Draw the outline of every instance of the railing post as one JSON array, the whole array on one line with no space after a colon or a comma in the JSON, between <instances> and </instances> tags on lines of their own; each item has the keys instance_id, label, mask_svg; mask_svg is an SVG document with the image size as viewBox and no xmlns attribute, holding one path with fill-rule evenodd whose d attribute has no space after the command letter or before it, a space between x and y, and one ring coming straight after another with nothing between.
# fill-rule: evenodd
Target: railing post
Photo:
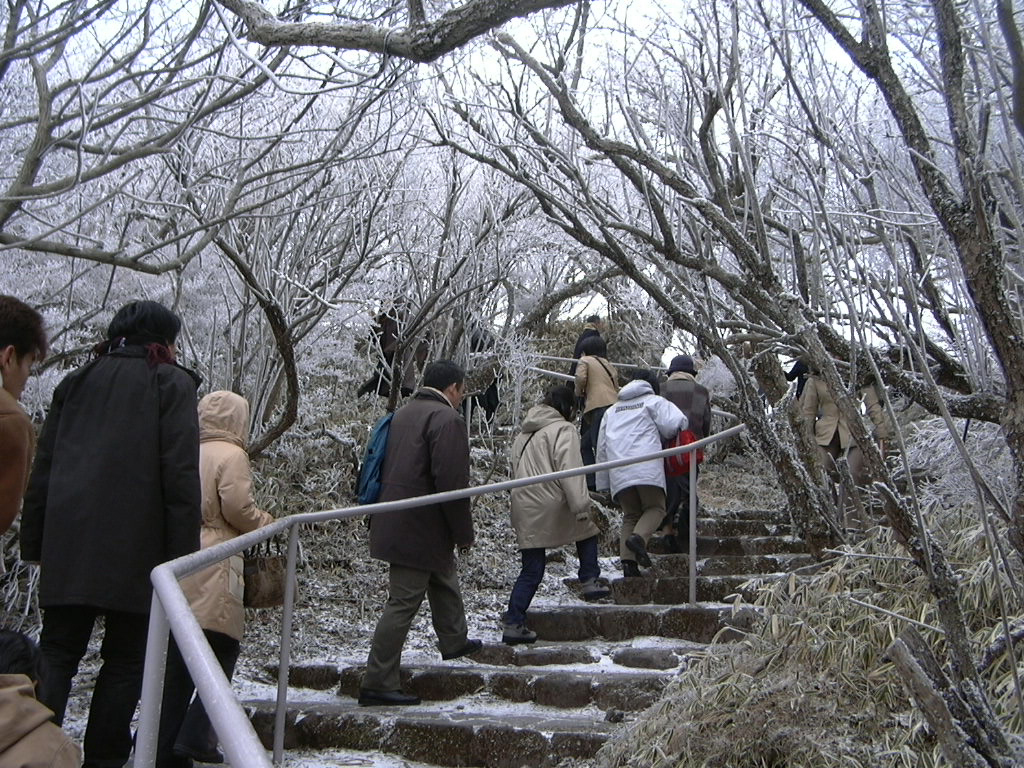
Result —
<instances>
[{"instance_id":1,"label":"railing post","mask_svg":"<svg viewBox=\"0 0 1024 768\"><path fill-rule=\"evenodd\" d=\"M153 768L156 756L163 686L168 645L169 627L166 613L155 589L152 598L142 685L140 700L141 704L133 765L137 768Z\"/></svg>"},{"instance_id":2,"label":"railing post","mask_svg":"<svg viewBox=\"0 0 1024 768\"><path fill-rule=\"evenodd\" d=\"M697 536L697 456L696 450L689 450L690 459L689 466L689 497L688 501L689 513L689 601L691 605L696 604L697 572L696 566Z\"/></svg>"},{"instance_id":3,"label":"railing post","mask_svg":"<svg viewBox=\"0 0 1024 768\"><path fill-rule=\"evenodd\" d=\"M286 577L282 619L278 684L273 745L273 762L279 766L283 760L286 715L287 711L287 695L290 666L290 653L296 580L295 574L299 525L291 525L289 534Z\"/></svg>"}]
</instances>

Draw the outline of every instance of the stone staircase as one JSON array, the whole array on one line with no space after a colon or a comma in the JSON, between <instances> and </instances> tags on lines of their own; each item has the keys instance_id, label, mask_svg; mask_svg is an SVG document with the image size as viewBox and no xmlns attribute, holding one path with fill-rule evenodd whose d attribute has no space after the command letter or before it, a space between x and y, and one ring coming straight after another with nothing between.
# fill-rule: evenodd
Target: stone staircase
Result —
<instances>
[{"instance_id":1,"label":"stone staircase","mask_svg":"<svg viewBox=\"0 0 1024 768\"><path fill-rule=\"evenodd\" d=\"M698 521L697 606L688 606L688 556L659 553L659 541L649 544L655 562L642 579L611 579L612 596L603 604L572 603L552 605L537 602L529 611L527 625L539 634L536 645L513 647L491 642L471 658L452 663L403 666L403 688L424 700L418 707L359 707L356 702L363 667L296 663L291 670L285 749L343 749L398 756L394 766L409 760L435 766L475 766L509 768L554 766L566 758L588 760L623 722L652 704L692 655L704 652L709 643L738 639L760 617L754 607L730 604L735 595L750 597L740 585L754 577L775 578L814 563L780 512L711 512ZM258 733L269 748L273 740L273 701L251 701L246 704Z\"/></svg>"}]
</instances>

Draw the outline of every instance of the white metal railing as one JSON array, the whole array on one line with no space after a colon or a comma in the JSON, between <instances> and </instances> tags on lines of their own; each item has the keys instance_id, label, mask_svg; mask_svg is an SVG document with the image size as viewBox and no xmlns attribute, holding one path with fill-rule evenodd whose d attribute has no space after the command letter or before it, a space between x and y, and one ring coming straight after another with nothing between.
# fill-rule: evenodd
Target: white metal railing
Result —
<instances>
[{"instance_id":1,"label":"white metal railing","mask_svg":"<svg viewBox=\"0 0 1024 768\"><path fill-rule=\"evenodd\" d=\"M693 451L742 432L747 426L740 424L693 443L632 458L610 461L533 477L502 481L482 486L369 505L299 514L276 520L268 526L157 566L152 572L153 593L134 764L135 768L154 768L169 629L172 633L222 746L228 763L240 768L270 768L271 762L213 653L181 589L179 579L229 557L287 530L289 535L273 745L273 763L282 763L295 589L295 571L299 526L458 500L609 469ZM689 601L696 603L696 461L690 461L689 533Z\"/></svg>"}]
</instances>

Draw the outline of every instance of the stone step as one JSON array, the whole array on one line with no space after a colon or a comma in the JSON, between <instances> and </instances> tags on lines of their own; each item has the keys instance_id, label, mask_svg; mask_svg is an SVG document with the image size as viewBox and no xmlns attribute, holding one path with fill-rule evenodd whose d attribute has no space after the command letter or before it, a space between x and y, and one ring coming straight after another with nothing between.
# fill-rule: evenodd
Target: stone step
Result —
<instances>
[{"instance_id":1,"label":"stone step","mask_svg":"<svg viewBox=\"0 0 1024 768\"><path fill-rule=\"evenodd\" d=\"M610 581L613 603L620 605L641 605L646 604L669 605L680 605L689 602L689 578L678 576L657 576L648 570L641 578L621 578ZM696 601L701 602L722 602L731 596L738 595L746 602L753 602L757 595L757 588L742 588L753 578L768 579L785 578L785 572L771 574L702 576L697 578Z\"/></svg>"},{"instance_id":2,"label":"stone step","mask_svg":"<svg viewBox=\"0 0 1024 768\"><path fill-rule=\"evenodd\" d=\"M654 636L684 639L692 642L709 643L722 631L719 640L735 640L743 636L759 617L760 612L749 605L735 611L731 605L718 604L682 606L592 604L588 605L534 606L528 611L526 624L543 640L568 641L583 641L598 637L616 641L635 637Z\"/></svg>"},{"instance_id":3,"label":"stone step","mask_svg":"<svg viewBox=\"0 0 1024 768\"><path fill-rule=\"evenodd\" d=\"M601 671L597 668L586 671L553 671L546 668L451 665L403 667L401 673L403 690L430 702L449 701L479 694L514 702L530 702L543 706L566 709L578 709L593 705L603 710L639 711L654 703L674 673L660 671ZM341 670L338 694L356 699L366 667L352 666Z\"/></svg>"},{"instance_id":4,"label":"stone step","mask_svg":"<svg viewBox=\"0 0 1024 768\"><path fill-rule=\"evenodd\" d=\"M801 538L789 535L751 536L711 536L697 535L697 553L699 558L723 555L765 555L807 552L807 547ZM648 544L648 551L654 554L668 554L664 539L660 537L652 537Z\"/></svg>"},{"instance_id":5,"label":"stone step","mask_svg":"<svg viewBox=\"0 0 1024 768\"><path fill-rule=\"evenodd\" d=\"M752 520L765 521L783 524L792 523L788 512L784 510L740 510L709 508L702 508L698 513L700 518L717 519Z\"/></svg>"},{"instance_id":6,"label":"stone step","mask_svg":"<svg viewBox=\"0 0 1024 768\"><path fill-rule=\"evenodd\" d=\"M755 536L788 535L792 534L792 525L787 521L782 521L709 517L702 517L697 520L698 535L711 536Z\"/></svg>"},{"instance_id":7,"label":"stone step","mask_svg":"<svg viewBox=\"0 0 1024 768\"><path fill-rule=\"evenodd\" d=\"M472 659L475 664L498 668L568 666L576 668L611 663L623 668L650 670L676 670L685 659L706 649L706 643L659 643L655 645L642 645L607 643L602 646L590 641L584 646L567 643L539 643L510 646L496 641L485 645ZM289 686L293 688L319 690L337 690L342 684L343 671L348 668L325 662L295 661L291 666L289 673ZM263 681L269 684L277 684L277 666L272 664L265 667ZM402 667L403 676L409 670L429 667L428 665Z\"/></svg>"},{"instance_id":8,"label":"stone step","mask_svg":"<svg viewBox=\"0 0 1024 768\"><path fill-rule=\"evenodd\" d=\"M285 749L311 749L342 748L398 754L406 759L441 766L479 766L483 768L520 768L525 765L547 768L567 759L590 760L618 726L605 722L603 713L596 711L576 713L546 711L526 705L513 713L505 703L500 711L488 712L482 705L474 706L475 711L423 705L412 707L360 707L350 701L289 704L286 718ZM256 730L267 749L273 744L274 706L270 700L244 703Z\"/></svg>"},{"instance_id":9,"label":"stone step","mask_svg":"<svg viewBox=\"0 0 1024 768\"><path fill-rule=\"evenodd\" d=\"M697 556L696 564L698 576L755 575L790 571L812 565L817 562L810 554L798 552L766 554ZM653 567L647 572L660 576L689 576L689 556L685 554L666 554L653 557Z\"/></svg>"}]
</instances>

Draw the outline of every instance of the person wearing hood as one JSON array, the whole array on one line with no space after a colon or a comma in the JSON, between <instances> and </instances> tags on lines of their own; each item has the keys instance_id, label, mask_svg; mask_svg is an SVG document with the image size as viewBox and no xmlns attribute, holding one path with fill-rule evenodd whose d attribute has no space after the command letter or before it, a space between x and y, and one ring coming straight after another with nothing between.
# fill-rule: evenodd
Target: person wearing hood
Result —
<instances>
[{"instance_id":1,"label":"person wearing hood","mask_svg":"<svg viewBox=\"0 0 1024 768\"><path fill-rule=\"evenodd\" d=\"M581 340L582 355L575 372L575 395L584 400L581 430L581 452L584 465L589 465L595 463L597 441L603 416L609 406L615 403L619 388L617 370L606 358L607 346L601 335L592 335ZM594 474L587 474L586 481L589 490L596 490Z\"/></svg>"},{"instance_id":2,"label":"person wearing hood","mask_svg":"<svg viewBox=\"0 0 1024 768\"><path fill-rule=\"evenodd\" d=\"M41 702L55 712L55 723L61 725L72 683L98 618L103 617L102 663L91 700L84 742L85 768L119 768L127 762L132 745L131 723L140 694L152 593L150 573L157 565L198 550L200 525L199 437L196 394L199 377L175 363L181 321L172 311L155 301L134 301L116 312L92 362L66 376L56 388L43 428L24 503L21 530L22 560L40 563L39 600L43 613L40 646L49 671L38 693Z\"/></svg>"},{"instance_id":3,"label":"person wearing hood","mask_svg":"<svg viewBox=\"0 0 1024 768\"><path fill-rule=\"evenodd\" d=\"M200 449L199 471L202 490L201 548L205 549L270 524L275 518L256 506L252 494L252 475L247 449L250 427L250 408L246 398L229 391L215 391L203 397L199 403ZM226 677L230 680L239 654L244 625L243 590L243 557L237 554L182 579L181 587ZM217 748L217 738L201 700L197 697L188 705L195 686L172 639L169 650L157 754L157 768L189 768L193 761L219 763L224 759Z\"/></svg>"},{"instance_id":4,"label":"person wearing hood","mask_svg":"<svg viewBox=\"0 0 1024 768\"><path fill-rule=\"evenodd\" d=\"M693 432L698 440L708 436L711 430L711 396L707 388L696 382L696 368L692 356L683 354L673 357L668 370L668 379L661 388L661 395L678 407L687 417L689 430ZM680 552L686 550L689 536L688 516L690 492L690 476L688 471L680 476L667 478L667 521L674 531L667 538L670 551ZM696 470L699 476L699 464Z\"/></svg>"},{"instance_id":5,"label":"person wearing hood","mask_svg":"<svg viewBox=\"0 0 1024 768\"><path fill-rule=\"evenodd\" d=\"M18 402L34 364L45 356L48 347L42 319L38 312L14 297L0 295L0 536L8 530L20 511L35 447L35 431L30 419ZM0 574L5 566L0 557Z\"/></svg>"},{"instance_id":6,"label":"person wearing hood","mask_svg":"<svg viewBox=\"0 0 1024 768\"><path fill-rule=\"evenodd\" d=\"M591 517L591 503L583 475L516 488L511 491L511 517L523 566L511 592L507 611L503 618L503 642L507 644L533 643L538 635L525 626L526 612L544 576L547 549L575 542L579 563L578 575L585 601L607 597L609 589L598 581L601 572L598 560L598 529ZM572 422L575 417L575 395L573 389L563 384L549 388L541 404L530 409L511 449L513 476L517 479L582 467L578 436Z\"/></svg>"},{"instance_id":7,"label":"person wearing hood","mask_svg":"<svg viewBox=\"0 0 1024 768\"><path fill-rule=\"evenodd\" d=\"M688 426L688 418L678 407L659 395L657 377L652 371L640 369L633 373L633 379L619 391L617 402L605 413L599 433L597 459L598 463L636 457L662 450L663 441L672 438ZM622 506L623 520L620 536L620 557L625 577L640 576L638 564L650 568L651 561L646 549L647 541L663 520L666 509L666 483L663 459L653 459L597 472L597 490L610 490L611 496Z\"/></svg>"},{"instance_id":8,"label":"person wearing hood","mask_svg":"<svg viewBox=\"0 0 1024 768\"><path fill-rule=\"evenodd\" d=\"M52 722L53 712L36 699L35 690L43 675L43 658L38 646L23 633L0 629L0 768L80 768L81 756L78 748L63 730Z\"/></svg>"}]
</instances>

